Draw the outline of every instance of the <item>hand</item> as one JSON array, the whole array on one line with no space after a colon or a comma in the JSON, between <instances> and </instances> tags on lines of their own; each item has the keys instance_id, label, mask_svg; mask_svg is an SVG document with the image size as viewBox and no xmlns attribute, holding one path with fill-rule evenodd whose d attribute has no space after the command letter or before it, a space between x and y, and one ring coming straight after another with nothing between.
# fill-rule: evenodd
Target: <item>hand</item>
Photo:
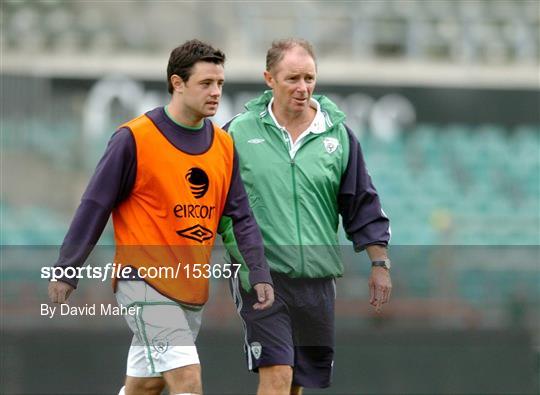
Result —
<instances>
[{"instance_id":1,"label":"hand","mask_svg":"<svg viewBox=\"0 0 540 395\"><path fill-rule=\"evenodd\" d=\"M274 291L273 286L267 283L258 283L254 285L254 289L257 295L258 302L253 305L253 310L263 310L271 307L274 301Z\"/></svg>"},{"instance_id":2,"label":"hand","mask_svg":"<svg viewBox=\"0 0 540 395\"><path fill-rule=\"evenodd\" d=\"M50 281L48 287L48 295L52 303L57 303L62 304L66 303L69 296L74 289L74 287L64 282L60 281Z\"/></svg>"},{"instance_id":3,"label":"hand","mask_svg":"<svg viewBox=\"0 0 540 395\"><path fill-rule=\"evenodd\" d=\"M389 270L385 268L381 267L373 267L370 278L368 283L370 291L370 304L375 307L376 312L378 313L382 310L382 305L389 302L391 293L392 287Z\"/></svg>"}]
</instances>

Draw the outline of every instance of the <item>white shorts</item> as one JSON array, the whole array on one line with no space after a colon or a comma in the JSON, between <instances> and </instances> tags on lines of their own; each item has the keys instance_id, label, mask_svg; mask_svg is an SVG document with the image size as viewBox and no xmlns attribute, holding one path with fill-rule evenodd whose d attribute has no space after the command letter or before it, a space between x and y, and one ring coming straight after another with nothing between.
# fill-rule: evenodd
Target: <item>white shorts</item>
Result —
<instances>
[{"instance_id":1,"label":"white shorts","mask_svg":"<svg viewBox=\"0 0 540 395\"><path fill-rule=\"evenodd\" d=\"M124 307L136 306L135 314L124 316L130 328L134 334L128 356L126 375L134 377L159 377L163 372L180 367L200 363L195 342L201 323L202 309L193 310L174 301L162 295L143 281L118 281L116 296L118 304Z\"/></svg>"}]
</instances>

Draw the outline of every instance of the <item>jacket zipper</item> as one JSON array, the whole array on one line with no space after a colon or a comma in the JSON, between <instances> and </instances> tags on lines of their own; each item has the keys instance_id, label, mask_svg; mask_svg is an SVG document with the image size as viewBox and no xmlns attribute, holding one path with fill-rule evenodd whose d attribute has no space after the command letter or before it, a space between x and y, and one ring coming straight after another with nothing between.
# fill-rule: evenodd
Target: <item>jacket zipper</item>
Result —
<instances>
[{"instance_id":1,"label":"jacket zipper","mask_svg":"<svg viewBox=\"0 0 540 395\"><path fill-rule=\"evenodd\" d=\"M296 180L295 171L296 167L294 159L291 159L290 163L291 165L292 176L293 196L296 222L298 239L300 251L301 269L300 273L304 274L304 255L303 246L300 228L300 222L298 204L298 197L296 187Z\"/></svg>"}]
</instances>

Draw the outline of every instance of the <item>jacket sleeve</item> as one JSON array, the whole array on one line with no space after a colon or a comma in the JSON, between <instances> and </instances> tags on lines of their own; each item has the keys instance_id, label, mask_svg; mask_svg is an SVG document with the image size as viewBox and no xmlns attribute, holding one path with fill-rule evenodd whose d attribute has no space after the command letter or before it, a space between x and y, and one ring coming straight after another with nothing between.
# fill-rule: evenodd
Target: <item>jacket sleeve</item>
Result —
<instances>
[{"instance_id":1,"label":"jacket sleeve","mask_svg":"<svg viewBox=\"0 0 540 395\"><path fill-rule=\"evenodd\" d=\"M136 157L135 142L131 131L125 127L113 134L103 156L100 160L90 181L82 197L81 202L76 212L60 249L59 257L54 266L61 267L81 267L96 244L106 225L113 208L130 194L134 184L136 173ZM64 278L57 279L76 287L78 282L77 278Z\"/></svg>"},{"instance_id":2,"label":"jacket sleeve","mask_svg":"<svg viewBox=\"0 0 540 395\"><path fill-rule=\"evenodd\" d=\"M349 141L349 156L346 169L342 176L338 198L338 207L343 220L344 229L349 239L353 242L356 252L362 251L366 246L374 244L387 245L391 234L389 220L382 209L378 194L368 173L359 142L351 130L345 125Z\"/></svg>"},{"instance_id":3,"label":"jacket sleeve","mask_svg":"<svg viewBox=\"0 0 540 395\"><path fill-rule=\"evenodd\" d=\"M249 281L252 286L258 283L266 283L273 284L270 274L268 265L265 257L262 236L251 209L244 185L240 175L238 155L234 150L233 167L230 186L225 207L222 215L231 218L232 222L234 236L239 250L249 269Z\"/></svg>"}]
</instances>

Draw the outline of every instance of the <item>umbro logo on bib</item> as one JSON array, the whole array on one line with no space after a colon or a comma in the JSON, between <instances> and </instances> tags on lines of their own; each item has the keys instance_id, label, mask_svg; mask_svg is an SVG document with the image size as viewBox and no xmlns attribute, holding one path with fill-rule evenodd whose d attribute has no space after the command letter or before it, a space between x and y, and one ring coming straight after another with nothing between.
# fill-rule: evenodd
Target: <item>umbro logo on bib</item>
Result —
<instances>
[{"instance_id":1,"label":"umbro logo on bib","mask_svg":"<svg viewBox=\"0 0 540 395\"><path fill-rule=\"evenodd\" d=\"M253 139L248 140L248 143L255 144L259 144L265 141L265 139L257 138Z\"/></svg>"},{"instance_id":2,"label":"umbro logo on bib","mask_svg":"<svg viewBox=\"0 0 540 395\"><path fill-rule=\"evenodd\" d=\"M329 154L333 153L338 147L339 146L339 142L336 138L328 137L323 140L323 144L326 151Z\"/></svg>"},{"instance_id":3,"label":"umbro logo on bib","mask_svg":"<svg viewBox=\"0 0 540 395\"><path fill-rule=\"evenodd\" d=\"M177 230L176 233L180 236L202 243L206 240L212 239L214 236L213 232L209 229L206 228L199 224L182 230Z\"/></svg>"}]
</instances>

